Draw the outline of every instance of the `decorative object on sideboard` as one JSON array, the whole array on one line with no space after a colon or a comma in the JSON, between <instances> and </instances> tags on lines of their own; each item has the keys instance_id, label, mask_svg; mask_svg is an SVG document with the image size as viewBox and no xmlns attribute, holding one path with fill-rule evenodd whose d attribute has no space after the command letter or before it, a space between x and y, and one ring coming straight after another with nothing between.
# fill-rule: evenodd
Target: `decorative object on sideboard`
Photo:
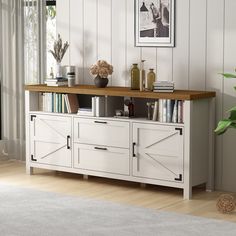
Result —
<instances>
[{"instance_id":1,"label":"decorative object on sideboard","mask_svg":"<svg viewBox=\"0 0 236 236\"><path fill-rule=\"evenodd\" d=\"M56 70L56 78L62 78L62 71L61 62L69 46L68 42L66 41L63 45L62 40L62 39L59 33L58 35L58 39L54 42L54 46L53 50L49 50L55 59L57 63Z\"/></svg>"},{"instance_id":2,"label":"decorative object on sideboard","mask_svg":"<svg viewBox=\"0 0 236 236\"><path fill-rule=\"evenodd\" d=\"M155 75L154 69L150 68L148 73L147 76L145 85L145 89L149 91L153 91L153 83L155 82L156 78L156 73Z\"/></svg>"},{"instance_id":3,"label":"decorative object on sideboard","mask_svg":"<svg viewBox=\"0 0 236 236\"><path fill-rule=\"evenodd\" d=\"M68 72L67 75L68 83L68 87L74 87L75 85L75 72Z\"/></svg>"},{"instance_id":4,"label":"decorative object on sideboard","mask_svg":"<svg viewBox=\"0 0 236 236\"><path fill-rule=\"evenodd\" d=\"M156 2L148 0L135 0L135 46L158 47L174 47L174 36L175 30L174 32L175 8L175 0L156 1Z\"/></svg>"},{"instance_id":5,"label":"decorative object on sideboard","mask_svg":"<svg viewBox=\"0 0 236 236\"><path fill-rule=\"evenodd\" d=\"M230 213L234 211L235 209L235 201L234 197L230 194L221 194L217 201L216 206L219 212L220 211L222 213Z\"/></svg>"},{"instance_id":6,"label":"decorative object on sideboard","mask_svg":"<svg viewBox=\"0 0 236 236\"><path fill-rule=\"evenodd\" d=\"M140 67L140 84L139 88L140 86L140 91L143 91L145 87L146 73L145 74L144 64L145 60L141 60Z\"/></svg>"},{"instance_id":7,"label":"decorative object on sideboard","mask_svg":"<svg viewBox=\"0 0 236 236\"><path fill-rule=\"evenodd\" d=\"M172 81L168 81L164 80L160 81L161 80L153 82L153 92L174 92L174 82Z\"/></svg>"},{"instance_id":8,"label":"decorative object on sideboard","mask_svg":"<svg viewBox=\"0 0 236 236\"><path fill-rule=\"evenodd\" d=\"M95 79L94 80L95 86L99 88L103 88L107 86L108 82L108 75L111 75L113 72L113 66L108 63L107 61L103 60L98 60L96 64L95 64L90 67L90 72L92 75L96 75Z\"/></svg>"},{"instance_id":9,"label":"decorative object on sideboard","mask_svg":"<svg viewBox=\"0 0 236 236\"><path fill-rule=\"evenodd\" d=\"M139 90L140 86L140 71L138 67L138 64L136 63L134 63L132 68L131 69L131 89L134 90Z\"/></svg>"}]
</instances>

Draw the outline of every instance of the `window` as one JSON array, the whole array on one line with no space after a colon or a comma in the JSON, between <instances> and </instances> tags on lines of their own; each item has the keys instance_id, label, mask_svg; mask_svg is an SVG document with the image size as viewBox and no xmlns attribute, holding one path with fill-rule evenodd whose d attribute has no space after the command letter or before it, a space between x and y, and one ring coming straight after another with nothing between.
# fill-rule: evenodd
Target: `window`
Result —
<instances>
[{"instance_id":1,"label":"window","mask_svg":"<svg viewBox=\"0 0 236 236\"><path fill-rule=\"evenodd\" d=\"M51 67L55 67L55 61L52 56L48 51L53 48L53 45L56 38L56 0L25 0L24 16L25 18L25 73L26 77L25 79L26 83L35 83L42 82L50 73Z\"/></svg>"}]
</instances>

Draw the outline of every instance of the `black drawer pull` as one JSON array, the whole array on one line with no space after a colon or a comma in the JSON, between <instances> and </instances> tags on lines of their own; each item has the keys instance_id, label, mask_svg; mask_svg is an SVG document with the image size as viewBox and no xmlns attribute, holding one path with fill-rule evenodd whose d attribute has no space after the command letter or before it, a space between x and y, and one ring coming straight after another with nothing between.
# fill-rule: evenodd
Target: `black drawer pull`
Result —
<instances>
[{"instance_id":1,"label":"black drawer pull","mask_svg":"<svg viewBox=\"0 0 236 236\"><path fill-rule=\"evenodd\" d=\"M107 148L95 147L94 148L94 149L99 150L107 151L108 149Z\"/></svg>"},{"instance_id":2,"label":"black drawer pull","mask_svg":"<svg viewBox=\"0 0 236 236\"><path fill-rule=\"evenodd\" d=\"M68 134L67 139L67 149L70 149L70 136Z\"/></svg>"},{"instance_id":3,"label":"black drawer pull","mask_svg":"<svg viewBox=\"0 0 236 236\"><path fill-rule=\"evenodd\" d=\"M105 124L107 124L107 122L101 121L94 121L94 123Z\"/></svg>"},{"instance_id":4,"label":"black drawer pull","mask_svg":"<svg viewBox=\"0 0 236 236\"><path fill-rule=\"evenodd\" d=\"M136 153L135 155L134 151L136 143L134 142L133 142L132 155L134 157L136 157Z\"/></svg>"}]
</instances>

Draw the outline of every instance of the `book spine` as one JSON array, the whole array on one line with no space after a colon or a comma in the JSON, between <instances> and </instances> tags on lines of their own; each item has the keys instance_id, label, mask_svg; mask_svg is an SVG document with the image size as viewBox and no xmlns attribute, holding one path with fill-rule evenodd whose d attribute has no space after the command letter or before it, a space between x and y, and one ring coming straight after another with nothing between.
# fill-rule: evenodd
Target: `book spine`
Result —
<instances>
[{"instance_id":1,"label":"book spine","mask_svg":"<svg viewBox=\"0 0 236 236\"><path fill-rule=\"evenodd\" d=\"M39 95L39 101L38 105L39 107L39 111L44 111L43 108L44 110L43 105L43 101L44 97L43 93L39 93L38 97Z\"/></svg>"},{"instance_id":2,"label":"book spine","mask_svg":"<svg viewBox=\"0 0 236 236\"><path fill-rule=\"evenodd\" d=\"M167 122L167 99L163 99L163 107L162 111L163 109L162 114L162 122L165 122L163 123Z\"/></svg>"},{"instance_id":3,"label":"book spine","mask_svg":"<svg viewBox=\"0 0 236 236\"><path fill-rule=\"evenodd\" d=\"M167 123L171 123L172 114L171 109L171 99L167 99L167 112L166 116L167 118L166 119Z\"/></svg>"},{"instance_id":4,"label":"book spine","mask_svg":"<svg viewBox=\"0 0 236 236\"><path fill-rule=\"evenodd\" d=\"M163 122L163 99L159 99L159 105L158 114L158 118L159 122Z\"/></svg>"},{"instance_id":5,"label":"book spine","mask_svg":"<svg viewBox=\"0 0 236 236\"><path fill-rule=\"evenodd\" d=\"M59 99L58 108L58 112L61 113L62 111L62 94L58 94Z\"/></svg>"},{"instance_id":6,"label":"book spine","mask_svg":"<svg viewBox=\"0 0 236 236\"><path fill-rule=\"evenodd\" d=\"M178 102L178 123L183 123L183 102L184 101L180 100Z\"/></svg>"},{"instance_id":7,"label":"book spine","mask_svg":"<svg viewBox=\"0 0 236 236\"><path fill-rule=\"evenodd\" d=\"M174 103L173 113L172 117L172 121L173 123L177 123L178 112L178 108L177 105L178 107L177 100L175 100Z\"/></svg>"},{"instance_id":8,"label":"book spine","mask_svg":"<svg viewBox=\"0 0 236 236\"><path fill-rule=\"evenodd\" d=\"M153 112L153 116L152 120L155 121L157 121L159 109L158 111L158 101L155 101L154 104Z\"/></svg>"},{"instance_id":9,"label":"book spine","mask_svg":"<svg viewBox=\"0 0 236 236\"><path fill-rule=\"evenodd\" d=\"M64 113L65 113L65 107L64 98L64 94L62 94L61 97L61 105L62 109L61 112Z\"/></svg>"},{"instance_id":10,"label":"book spine","mask_svg":"<svg viewBox=\"0 0 236 236\"><path fill-rule=\"evenodd\" d=\"M92 97L92 112L93 116L97 116L97 112L96 109L97 111L96 106L96 101L98 97ZM99 114L99 111L98 112Z\"/></svg>"},{"instance_id":11,"label":"book spine","mask_svg":"<svg viewBox=\"0 0 236 236\"><path fill-rule=\"evenodd\" d=\"M65 94L65 101L68 114L69 113L71 113L70 106L69 105L68 94Z\"/></svg>"}]
</instances>

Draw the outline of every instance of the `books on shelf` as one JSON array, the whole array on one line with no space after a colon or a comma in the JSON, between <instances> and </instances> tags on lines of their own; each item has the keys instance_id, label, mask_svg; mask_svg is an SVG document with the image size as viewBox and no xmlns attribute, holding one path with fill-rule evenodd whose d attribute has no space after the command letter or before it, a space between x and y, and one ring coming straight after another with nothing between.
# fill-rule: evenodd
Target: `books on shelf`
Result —
<instances>
[{"instance_id":1,"label":"books on shelf","mask_svg":"<svg viewBox=\"0 0 236 236\"><path fill-rule=\"evenodd\" d=\"M165 123L183 123L183 101L181 100L161 99L158 99L160 100L154 102L153 115L152 119L153 121L157 121Z\"/></svg>"},{"instance_id":2,"label":"books on shelf","mask_svg":"<svg viewBox=\"0 0 236 236\"><path fill-rule=\"evenodd\" d=\"M79 108L77 114L83 116L92 116L101 117L105 116L105 98L103 97L96 96L91 98L91 107L83 107Z\"/></svg>"},{"instance_id":3,"label":"books on shelf","mask_svg":"<svg viewBox=\"0 0 236 236\"><path fill-rule=\"evenodd\" d=\"M45 80L45 84L47 84L47 86L68 86L68 79L64 78L56 79L57 78L53 79L49 79Z\"/></svg>"},{"instance_id":4,"label":"books on shelf","mask_svg":"<svg viewBox=\"0 0 236 236\"><path fill-rule=\"evenodd\" d=\"M157 81L153 83L153 92L173 92L174 90L174 82L170 81Z\"/></svg>"},{"instance_id":5,"label":"books on shelf","mask_svg":"<svg viewBox=\"0 0 236 236\"><path fill-rule=\"evenodd\" d=\"M79 107L79 104L78 99L76 94L71 94L51 93L46 93L46 92L39 95L39 104L40 110L46 112L65 113L76 113Z\"/></svg>"}]
</instances>

